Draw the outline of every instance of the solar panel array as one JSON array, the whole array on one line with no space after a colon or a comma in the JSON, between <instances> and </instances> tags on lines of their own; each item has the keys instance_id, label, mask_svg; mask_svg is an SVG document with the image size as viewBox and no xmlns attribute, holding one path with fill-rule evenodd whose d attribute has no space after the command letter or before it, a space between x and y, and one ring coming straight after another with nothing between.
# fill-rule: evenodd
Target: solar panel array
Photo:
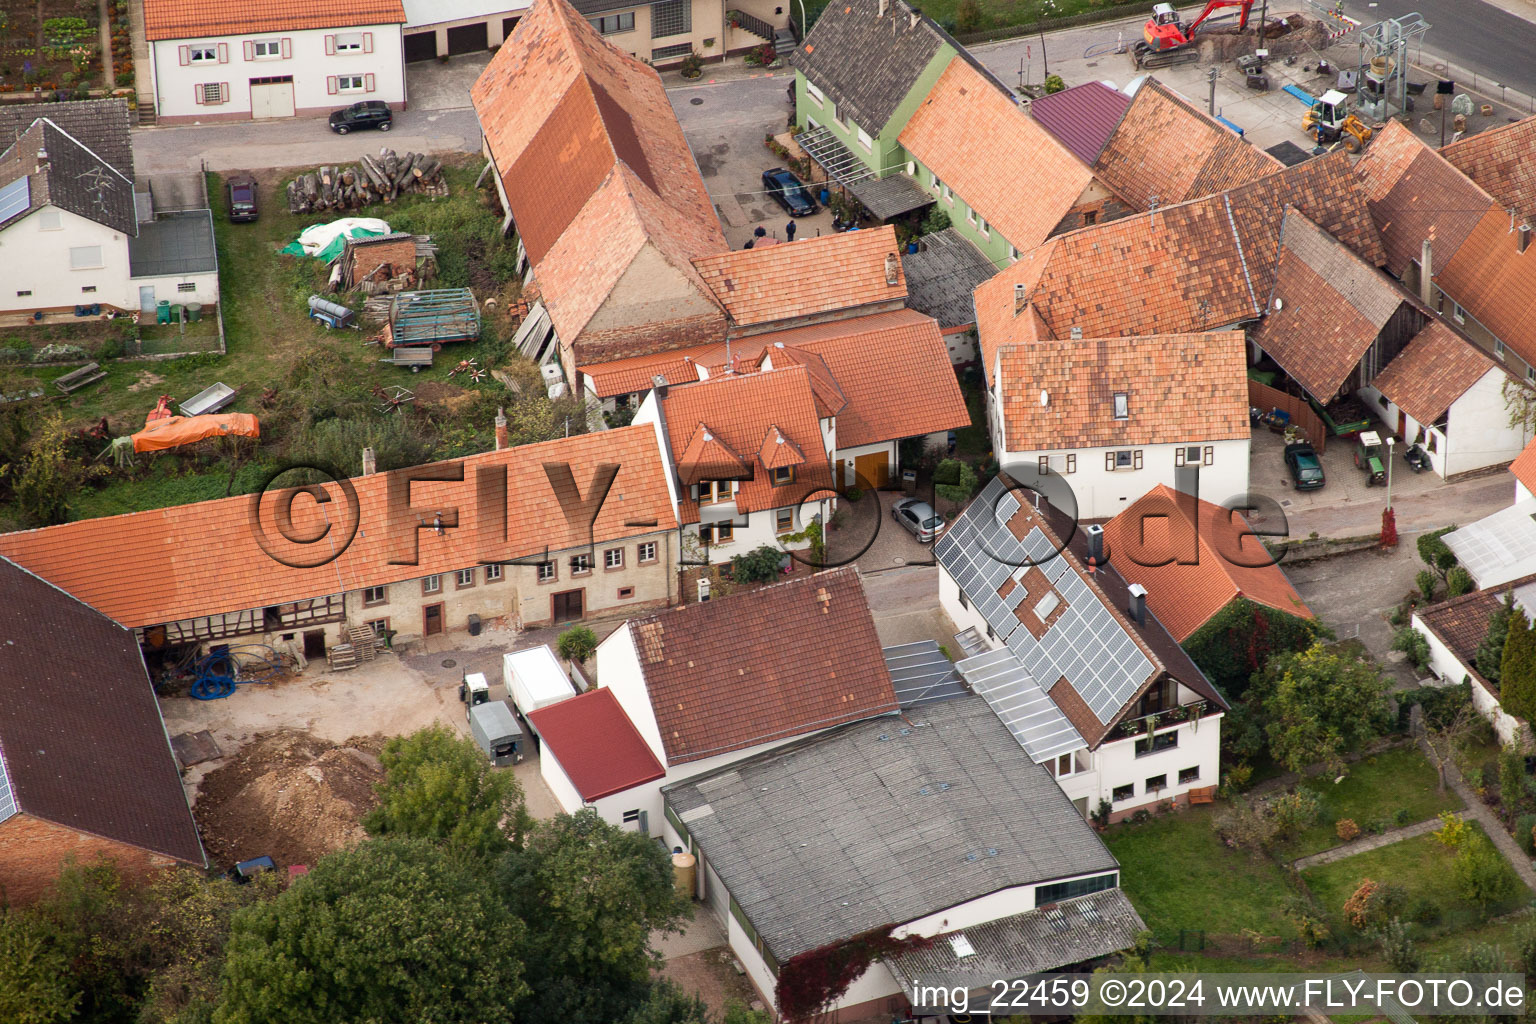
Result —
<instances>
[{"instance_id":1,"label":"solar panel array","mask_svg":"<svg viewBox=\"0 0 1536 1024\"><path fill-rule=\"evenodd\" d=\"M1063 713L1009 649L1001 648L959 662L955 666L974 692L981 694L1036 764L1044 763L1059 755L1087 747L1086 742Z\"/></svg>"},{"instance_id":2,"label":"solar panel array","mask_svg":"<svg viewBox=\"0 0 1536 1024\"><path fill-rule=\"evenodd\" d=\"M936 559L1033 678L1051 685L1064 676L1103 725L1109 724L1152 673L1153 664L1096 593L1057 551L1054 542L1036 525L1021 542L1006 525L1021 506L999 477L994 478L934 547ZM1030 566L1038 566L1066 606L1039 641L1018 619L1016 608L1029 597L1021 581ZM998 591L1009 578L1017 582L1006 598L998 597Z\"/></svg>"},{"instance_id":3,"label":"solar panel array","mask_svg":"<svg viewBox=\"0 0 1536 1024\"><path fill-rule=\"evenodd\" d=\"M5 767L3 759L0 759L0 822L4 821L15 814L18 809Z\"/></svg>"},{"instance_id":4,"label":"solar panel array","mask_svg":"<svg viewBox=\"0 0 1536 1024\"><path fill-rule=\"evenodd\" d=\"M0 224L5 222L30 208L30 179L24 176L0 188Z\"/></svg>"}]
</instances>

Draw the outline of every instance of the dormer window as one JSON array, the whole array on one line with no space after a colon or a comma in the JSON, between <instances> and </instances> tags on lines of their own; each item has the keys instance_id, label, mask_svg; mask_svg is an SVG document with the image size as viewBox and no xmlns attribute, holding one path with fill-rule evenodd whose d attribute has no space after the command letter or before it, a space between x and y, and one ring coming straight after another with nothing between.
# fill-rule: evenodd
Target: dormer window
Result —
<instances>
[{"instance_id":1,"label":"dormer window","mask_svg":"<svg viewBox=\"0 0 1536 1024\"><path fill-rule=\"evenodd\" d=\"M794 474L793 467L777 467L771 470L771 475L772 483L776 486L782 486L793 482L794 478Z\"/></svg>"},{"instance_id":2,"label":"dormer window","mask_svg":"<svg viewBox=\"0 0 1536 1024\"><path fill-rule=\"evenodd\" d=\"M1116 420L1125 420L1129 418L1128 397L1128 393L1121 392L1113 394L1113 415Z\"/></svg>"}]
</instances>

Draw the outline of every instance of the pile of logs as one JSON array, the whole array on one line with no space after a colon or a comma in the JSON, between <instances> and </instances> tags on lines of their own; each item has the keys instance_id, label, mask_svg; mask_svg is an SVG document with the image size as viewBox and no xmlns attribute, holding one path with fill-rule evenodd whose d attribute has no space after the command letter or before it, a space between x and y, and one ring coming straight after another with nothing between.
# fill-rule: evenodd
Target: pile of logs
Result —
<instances>
[{"instance_id":1,"label":"pile of logs","mask_svg":"<svg viewBox=\"0 0 1536 1024\"><path fill-rule=\"evenodd\" d=\"M377 202L389 202L402 193L419 193L442 196L448 193L439 158L421 153L407 153L399 157L393 150L383 149L377 157L363 155L357 164L350 166L323 166L288 183L286 187L288 205L292 213L306 213L321 210L355 209Z\"/></svg>"}]
</instances>

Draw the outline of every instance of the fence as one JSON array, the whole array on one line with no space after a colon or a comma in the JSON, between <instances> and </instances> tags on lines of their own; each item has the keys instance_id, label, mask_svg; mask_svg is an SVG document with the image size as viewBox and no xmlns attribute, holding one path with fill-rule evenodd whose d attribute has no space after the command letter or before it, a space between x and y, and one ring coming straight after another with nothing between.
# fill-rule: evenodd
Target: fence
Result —
<instances>
[{"instance_id":1,"label":"fence","mask_svg":"<svg viewBox=\"0 0 1536 1024\"><path fill-rule=\"evenodd\" d=\"M1304 398L1292 395L1250 379L1248 383L1249 405L1266 412L1277 409L1289 414L1290 422L1301 429L1305 437L1321 455L1325 447L1328 431L1320 418Z\"/></svg>"}]
</instances>

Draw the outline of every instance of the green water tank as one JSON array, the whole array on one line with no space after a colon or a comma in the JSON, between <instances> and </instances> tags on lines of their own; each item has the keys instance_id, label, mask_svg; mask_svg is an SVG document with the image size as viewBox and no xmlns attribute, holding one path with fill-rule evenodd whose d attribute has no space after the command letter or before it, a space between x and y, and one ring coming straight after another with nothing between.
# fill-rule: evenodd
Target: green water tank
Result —
<instances>
[{"instance_id":1,"label":"green water tank","mask_svg":"<svg viewBox=\"0 0 1536 1024\"><path fill-rule=\"evenodd\" d=\"M198 322L201 318L202 305L199 303L187 303L186 308L188 322Z\"/></svg>"}]
</instances>

